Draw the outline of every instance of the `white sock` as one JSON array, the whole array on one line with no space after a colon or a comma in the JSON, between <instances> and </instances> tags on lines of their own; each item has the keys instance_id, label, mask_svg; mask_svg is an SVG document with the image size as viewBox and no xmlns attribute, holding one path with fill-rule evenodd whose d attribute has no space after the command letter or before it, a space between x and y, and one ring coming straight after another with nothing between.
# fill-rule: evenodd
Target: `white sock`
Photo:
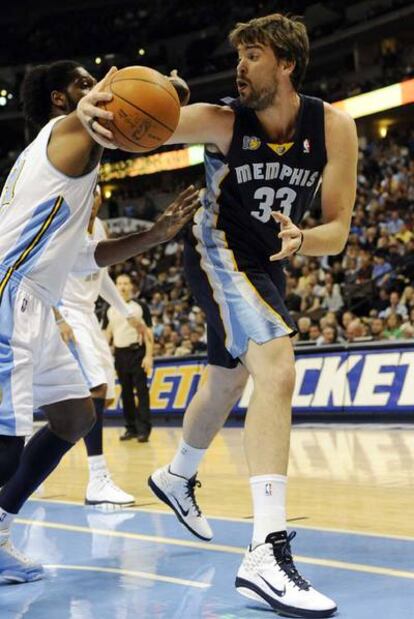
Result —
<instances>
[{"instance_id":1,"label":"white sock","mask_svg":"<svg viewBox=\"0 0 414 619\"><path fill-rule=\"evenodd\" d=\"M181 438L179 446L175 455L170 465L170 472L172 473L189 479L195 475L198 469L199 464L207 450L195 448L189 445Z\"/></svg>"},{"instance_id":2,"label":"white sock","mask_svg":"<svg viewBox=\"0 0 414 619\"><path fill-rule=\"evenodd\" d=\"M16 515L17 514L12 514L0 508L0 539L4 536L8 536L10 528Z\"/></svg>"},{"instance_id":3,"label":"white sock","mask_svg":"<svg viewBox=\"0 0 414 619\"><path fill-rule=\"evenodd\" d=\"M97 456L92 456L88 457L88 462L90 478L91 479L101 476L108 472L106 461L104 455Z\"/></svg>"},{"instance_id":4,"label":"white sock","mask_svg":"<svg viewBox=\"0 0 414 619\"><path fill-rule=\"evenodd\" d=\"M252 496L254 515L254 524L252 542L253 548L259 544L264 543L266 538L269 533L286 530L286 493L287 477L282 475L261 475L250 477L250 483Z\"/></svg>"}]
</instances>

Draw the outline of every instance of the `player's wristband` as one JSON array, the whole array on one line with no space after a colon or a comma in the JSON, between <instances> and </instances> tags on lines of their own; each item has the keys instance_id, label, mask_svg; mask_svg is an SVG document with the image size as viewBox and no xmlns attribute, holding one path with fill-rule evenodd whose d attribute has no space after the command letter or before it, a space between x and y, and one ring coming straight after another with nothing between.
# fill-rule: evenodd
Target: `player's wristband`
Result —
<instances>
[{"instance_id":1,"label":"player's wristband","mask_svg":"<svg viewBox=\"0 0 414 619\"><path fill-rule=\"evenodd\" d=\"M57 325L61 324L65 322L64 318L59 318L61 319L56 320L56 325Z\"/></svg>"},{"instance_id":2,"label":"player's wristband","mask_svg":"<svg viewBox=\"0 0 414 619\"><path fill-rule=\"evenodd\" d=\"M304 240L304 235L302 231L300 230L301 239L300 244L296 251L293 253L298 254L302 247Z\"/></svg>"}]
</instances>

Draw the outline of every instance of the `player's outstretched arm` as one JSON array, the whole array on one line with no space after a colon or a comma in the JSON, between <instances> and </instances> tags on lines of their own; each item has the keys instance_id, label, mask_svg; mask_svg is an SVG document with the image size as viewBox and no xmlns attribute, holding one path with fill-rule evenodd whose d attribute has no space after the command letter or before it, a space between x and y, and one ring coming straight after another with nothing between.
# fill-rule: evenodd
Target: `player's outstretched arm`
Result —
<instances>
[{"instance_id":1,"label":"player's outstretched arm","mask_svg":"<svg viewBox=\"0 0 414 619\"><path fill-rule=\"evenodd\" d=\"M214 144L224 155L228 152L232 138L234 119L234 113L230 107L203 103L196 103L182 107L179 122L177 129L166 144Z\"/></svg>"},{"instance_id":2,"label":"player's outstretched arm","mask_svg":"<svg viewBox=\"0 0 414 619\"><path fill-rule=\"evenodd\" d=\"M109 266L129 259L173 238L193 216L196 210L200 206L199 197L199 191L194 188L194 186L189 186L187 189L180 193L176 199L163 213L154 224L151 229L141 233L137 233L116 239L110 239L99 242L96 247L94 257L96 262L99 267Z\"/></svg>"},{"instance_id":3,"label":"player's outstretched arm","mask_svg":"<svg viewBox=\"0 0 414 619\"><path fill-rule=\"evenodd\" d=\"M112 120L113 114L105 110L97 104L110 101L112 97L111 93L105 92L106 83L117 70L114 66L98 84L85 96L79 102L76 110L57 123L53 129L48 146L48 157L50 161L59 171L68 176L75 177L80 176L90 171L99 163L104 147L114 149L113 136L111 132L100 124L97 119Z\"/></svg>"}]
</instances>

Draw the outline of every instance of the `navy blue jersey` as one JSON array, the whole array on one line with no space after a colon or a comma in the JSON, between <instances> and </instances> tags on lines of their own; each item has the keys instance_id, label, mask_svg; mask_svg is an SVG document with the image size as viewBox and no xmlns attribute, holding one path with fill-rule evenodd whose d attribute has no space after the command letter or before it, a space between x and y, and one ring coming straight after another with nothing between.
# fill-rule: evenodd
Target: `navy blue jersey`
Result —
<instances>
[{"instance_id":1,"label":"navy blue jersey","mask_svg":"<svg viewBox=\"0 0 414 619\"><path fill-rule=\"evenodd\" d=\"M211 364L233 368L246 351L250 340L260 344L275 338L295 334L295 325L283 301L285 276L282 261L269 262L269 256L279 251L281 243L277 236L280 228L271 215L271 211L282 211L298 225L308 209L320 184L322 172L327 160L324 133L324 110L323 101L301 95L301 102L294 135L290 143L276 144L269 141L253 111L238 104L233 106L235 118L232 140L228 154L224 156L205 149L206 189L201 206L194 218L191 237L185 247L184 262L186 277L199 304L206 314L208 326L208 357Z\"/></svg>"},{"instance_id":2,"label":"navy blue jersey","mask_svg":"<svg viewBox=\"0 0 414 619\"><path fill-rule=\"evenodd\" d=\"M320 185L322 172L327 160L324 130L324 109L322 100L302 95L296 126L292 141L281 145L270 142L260 124L254 111L237 103L233 106L235 117L232 142L227 156L205 150L206 194L203 205L205 209L214 211L215 215L211 223L216 230L224 233L227 245L234 251L237 259L241 261L238 267L245 268L257 261L268 262L268 257L280 249L280 241L276 238L280 228L271 216L271 211L280 211L291 218L295 224L299 224L310 205Z\"/></svg>"}]
</instances>

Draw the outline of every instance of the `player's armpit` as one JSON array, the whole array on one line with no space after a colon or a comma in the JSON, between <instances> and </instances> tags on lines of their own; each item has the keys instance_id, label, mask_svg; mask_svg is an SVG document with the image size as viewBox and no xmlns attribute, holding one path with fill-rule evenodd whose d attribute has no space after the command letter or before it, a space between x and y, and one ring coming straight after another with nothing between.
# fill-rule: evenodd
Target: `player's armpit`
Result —
<instances>
[{"instance_id":1,"label":"player's armpit","mask_svg":"<svg viewBox=\"0 0 414 619\"><path fill-rule=\"evenodd\" d=\"M223 154L227 154L231 142L234 122L234 113L229 107L209 104L205 103L197 103L183 107L181 111L179 123L175 132L166 144L189 143L197 143L204 144L208 143L216 145Z\"/></svg>"}]
</instances>

